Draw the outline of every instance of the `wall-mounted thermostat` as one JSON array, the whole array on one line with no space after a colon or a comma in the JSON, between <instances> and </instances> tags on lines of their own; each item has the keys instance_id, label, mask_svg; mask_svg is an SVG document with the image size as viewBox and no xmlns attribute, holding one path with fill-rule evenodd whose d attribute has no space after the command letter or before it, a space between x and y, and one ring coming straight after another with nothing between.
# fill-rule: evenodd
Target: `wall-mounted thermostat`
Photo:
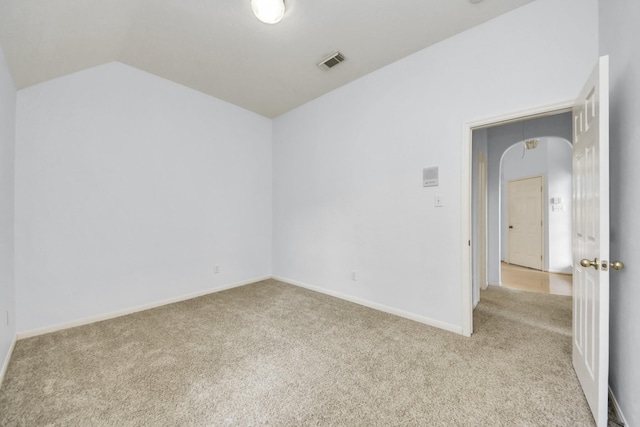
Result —
<instances>
[{"instance_id":1,"label":"wall-mounted thermostat","mask_svg":"<svg viewBox=\"0 0 640 427\"><path fill-rule=\"evenodd\" d=\"M439 169L437 165L432 167L428 167L423 169L423 187L439 186Z\"/></svg>"}]
</instances>

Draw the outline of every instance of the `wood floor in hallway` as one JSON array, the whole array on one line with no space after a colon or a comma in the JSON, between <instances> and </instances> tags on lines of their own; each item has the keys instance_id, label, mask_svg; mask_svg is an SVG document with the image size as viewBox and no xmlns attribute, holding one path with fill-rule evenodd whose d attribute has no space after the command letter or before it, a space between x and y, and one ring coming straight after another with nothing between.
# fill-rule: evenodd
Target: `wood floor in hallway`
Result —
<instances>
[{"instance_id":1,"label":"wood floor in hallway","mask_svg":"<svg viewBox=\"0 0 640 427\"><path fill-rule=\"evenodd\" d=\"M572 275L568 274L550 273L506 263L501 262L501 284L505 287L533 292L568 296L572 296Z\"/></svg>"}]
</instances>

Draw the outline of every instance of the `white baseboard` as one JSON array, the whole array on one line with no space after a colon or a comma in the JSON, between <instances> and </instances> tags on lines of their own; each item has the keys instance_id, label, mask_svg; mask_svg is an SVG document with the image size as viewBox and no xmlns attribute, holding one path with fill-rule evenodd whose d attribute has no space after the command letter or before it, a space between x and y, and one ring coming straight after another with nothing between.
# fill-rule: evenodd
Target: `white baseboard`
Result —
<instances>
[{"instance_id":1,"label":"white baseboard","mask_svg":"<svg viewBox=\"0 0 640 427\"><path fill-rule=\"evenodd\" d=\"M622 424L626 426L627 424L626 420L621 410L613 392L609 386L609 396L611 400L613 408L612 408L615 413L617 417L622 423Z\"/></svg>"},{"instance_id":2,"label":"white baseboard","mask_svg":"<svg viewBox=\"0 0 640 427\"><path fill-rule=\"evenodd\" d=\"M321 293L377 310L385 312L462 335L462 327L443 322L381 304L338 292L311 285L283 277L277 276L263 276L240 282L190 294L185 295L113 312L30 330L18 332L14 340L24 339L58 331L114 318L174 303L183 301L226 290L269 279L273 279Z\"/></svg>"},{"instance_id":3,"label":"white baseboard","mask_svg":"<svg viewBox=\"0 0 640 427\"><path fill-rule=\"evenodd\" d=\"M501 282L489 282L488 285L491 286L502 286Z\"/></svg>"},{"instance_id":4,"label":"white baseboard","mask_svg":"<svg viewBox=\"0 0 640 427\"><path fill-rule=\"evenodd\" d=\"M35 329L24 331L17 333L17 339L21 339L33 337L70 328L80 326L114 318L166 305L191 299L210 294L234 288L269 279L272 276L263 276L244 281L185 295L167 299L138 306L118 311L62 323Z\"/></svg>"},{"instance_id":5,"label":"white baseboard","mask_svg":"<svg viewBox=\"0 0 640 427\"><path fill-rule=\"evenodd\" d=\"M2 366L2 370L0 372L0 388L2 384L6 373L8 368L9 363L13 353L17 339L17 336L14 336L3 364Z\"/></svg>"},{"instance_id":6,"label":"white baseboard","mask_svg":"<svg viewBox=\"0 0 640 427\"><path fill-rule=\"evenodd\" d=\"M463 335L462 327L425 317L381 304L345 294L338 292L329 290L319 287L279 276L273 276L272 279L311 290L370 308L422 323L431 326L459 334Z\"/></svg>"}]
</instances>

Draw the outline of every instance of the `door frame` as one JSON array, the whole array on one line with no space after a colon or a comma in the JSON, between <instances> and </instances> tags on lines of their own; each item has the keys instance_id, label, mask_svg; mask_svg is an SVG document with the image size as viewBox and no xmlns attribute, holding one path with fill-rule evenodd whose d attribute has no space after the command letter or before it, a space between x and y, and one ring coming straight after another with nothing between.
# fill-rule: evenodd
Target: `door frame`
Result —
<instances>
[{"instance_id":1,"label":"door frame","mask_svg":"<svg viewBox=\"0 0 640 427\"><path fill-rule=\"evenodd\" d=\"M546 271L545 266L545 247L546 243L545 224L545 209L547 208L546 204L544 187L545 189L545 176L540 174L536 175L526 176L509 180L506 182L507 186L507 190L505 191L506 205L506 218L504 218L505 223L510 225L510 215L511 215L508 195L509 193L509 184L513 182L531 179L540 178L542 187L541 192L541 233L540 250L541 260L540 258L541 266L540 271ZM511 238L510 235L506 238L505 263L511 264L511 243ZM502 227L502 220L501 225Z\"/></svg>"},{"instance_id":2,"label":"door frame","mask_svg":"<svg viewBox=\"0 0 640 427\"><path fill-rule=\"evenodd\" d=\"M488 286L487 267L487 255L488 249L487 245L488 239L488 208L487 203L488 197L487 174L487 159L484 153L478 149L478 197L477 204L478 216L477 237L478 241L477 256L477 262L478 286L480 290L486 290Z\"/></svg>"},{"instance_id":3,"label":"door frame","mask_svg":"<svg viewBox=\"0 0 640 427\"><path fill-rule=\"evenodd\" d=\"M472 197L472 134L473 130L485 128L521 120L552 115L572 111L575 98L561 102L534 107L518 111L480 119L466 121L462 127L462 146L461 157L462 161L461 174L461 191L462 195L461 206L461 263L462 267L461 276L462 296L461 300L462 306L462 334L469 337L473 332L473 307L472 242L472 224L473 210Z\"/></svg>"}]
</instances>

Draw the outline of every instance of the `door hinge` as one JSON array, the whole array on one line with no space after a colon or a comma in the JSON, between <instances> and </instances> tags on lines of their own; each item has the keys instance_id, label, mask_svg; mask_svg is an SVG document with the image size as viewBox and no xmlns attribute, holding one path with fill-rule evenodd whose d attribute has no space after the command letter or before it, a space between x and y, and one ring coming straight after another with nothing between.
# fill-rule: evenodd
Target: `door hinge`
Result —
<instances>
[{"instance_id":1,"label":"door hinge","mask_svg":"<svg viewBox=\"0 0 640 427\"><path fill-rule=\"evenodd\" d=\"M471 242L472 241L468 240L468 246L471 246Z\"/></svg>"}]
</instances>

